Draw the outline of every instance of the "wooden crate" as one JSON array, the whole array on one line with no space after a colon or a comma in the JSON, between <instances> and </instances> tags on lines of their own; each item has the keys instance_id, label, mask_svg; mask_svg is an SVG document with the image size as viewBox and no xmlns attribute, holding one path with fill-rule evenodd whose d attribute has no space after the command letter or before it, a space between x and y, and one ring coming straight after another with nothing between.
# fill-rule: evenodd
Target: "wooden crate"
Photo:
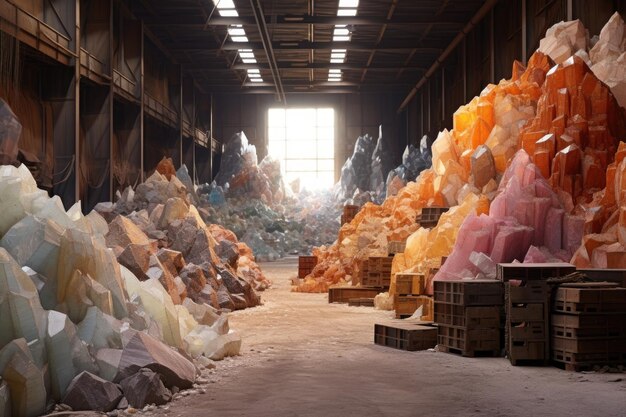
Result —
<instances>
[{"instance_id":1,"label":"wooden crate","mask_svg":"<svg viewBox=\"0 0 626 417\"><path fill-rule=\"evenodd\" d=\"M349 299L348 304L349 306L368 307L374 307L374 298L353 298Z\"/></svg>"},{"instance_id":2,"label":"wooden crate","mask_svg":"<svg viewBox=\"0 0 626 417\"><path fill-rule=\"evenodd\" d=\"M336 287L334 288L329 288L328 295L329 303L348 303L350 299L361 298L373 298L381 292L382 292L382 289L376 288L350 287Z\"/></svg>"},{"instance_id":3,"label":"wooden crate","mask_svg":"<svg viewBox=\"0 0 626 417\"><path fill-rule=\"evenodd\" d=\"M515 304L534 303L546 303L549 301L551 290L549 285L544 281L529 281L520 286L514 285L510 285L510 283L505 283L505 299L510 300L510 302Z\"/></svg>"},{"instance_id":4,"label":"wooden crate","mask_svg":"<svg viewBox=\"0 0 626 417\"><path fill-rule=\"evenodd\" d=\"M298 278L304 278L312 272L318 261L316 256L299 256L298 261Z\"/></svg>"},{"instance_id":5,"label":"wooden crate","mask_svg":"<svg viewBox=\"0 0 626 417\"><path fill-rule=\"evenodd\" d=\"M578 272L582 273L589 279L593 281L602 282L613 282L618 284L622 287L626 287L626 269L578 269Z\"/></svg>"},{"instance_id":6,"label":"wooden crate","mask_svg":"<svg viewBox=\"0 0 626 417\"><path fill-rule=\"evenodd\" d=\"M414 273L396 273L396 293L402 295L420 295L424 294L425 290L425 278L424 274Z\"/></svg>"},{"instance_id":7,"label":"wooden crate","mask_svg":"<svg viewBox=\"0 0 626 417\"><path fill-rule=\"evenodd\" d=\"M437 302L468 306L482 306L503 305L503 295L504 291L502 282L493 280L441 280L434 282L434 299Z\"/></svg>"},{"instance_id":8,"label":"wooden crate","mask_svg":"<svg viewBox=\"0 0 626 417\"><path fill-rule=\"evenodd\" d=\"M609 366L614 367L626 365L626 353L621 352L599 353L580 353L568 352L563 350L553 349L552 354L552 360L558 365L567 370L576 372L593 370L597 366Z\"/></svg>"},{"instance_id":9,"label":"wooden crate","mask_svg":"<svg viewBox=\"0 0 626 417\"><path fill-rule=\"evenodd\" d=\"M469 329L492 328L500 328L501 320L501 306L473 306L467 307L445 303L441 303L434 301L434 320L437 324L441 324L449 326L463 327Z\"/></svg>"},{"instance_id":10,"label":"wooden crate","mask_svg":"<svg viewBox=\"0 0 626 417\"><path fill-rule=\"evenodd\" d=\"M527 304L517 304L508 306L507 313L507 320L512 323L531 322L547 322L545 315L547 312L546 304L542 303L531 303Z\"/></svg>"},{"instance_id":11,"label":"wooden crate","mask_svg":"<svg viewBox=\"0 0 626 417\"><path fill-rule=\"evenodd\" d=\"M394 297L394 309L396 313L396 318L404 318L410 316L412 316L419 307L423 306L422 317L432 320L433 311L432 302L433 304L432 298L425 296L401 295L396 294Z\"/></svg>"},{"instance_id":12,"label":"wooden crate","mask_svg":"<svg viewBox=\"0 0 626 417\"><path fill-rule=\"evenodd\" d=\"M425 207L421 209L421 214L417 216L416 221L421 227L427 228L431 228L436 226L442 214L448 211L450 209L447 207Z\"/></svg>"},{"instance_id":13,"label":"wooden crate","mask_svg":"<svg viewBox=\"0 0 626 417\"><path fill-rule=\"evenodd\" d=\"M576 271L575 266L567 263L502 263L497 265L496 274L497 272L497 279L505 282L511 280L531 281L536 280L546 280L550 278L556 278L565 276Z\"/></svg>"},{"instance_id":14,"label":"wooden crate","mask_svg":"<svg viewBox=\"0 0 626 417\"><path fill-rule=\"evenodd\" d=\"M552 336L552 344L553 350L575 353L597 353L601 354L616 353L621 353L626 352L626 338L622 337L616 338L581 339L560 337Z\"/></svg>"},{"instance_id":15,"label":"wooden crate","mask_svg":"<svg viewBox=\"0 0 626 417\"><path fill-rule=\"evenodd\" d=\"M409 322L404 320L400 322L379 323L375 324L374 337L375 344L403 350L412 351L424 350L434 348L437 343L437 328L424 322Z\"/></svg>"},{"instance_id":16,"label":"wooden crate","mask_svg":"<svg viewBox=\"0 0 626 417\"><path fill-rule=\"evenodd\" d=\"M546 323L542 321L538 322L526 322L518 326L513 326L509 327L508 332L509 336L511 340L522 341L541 341L545 342L548 338L548 329Z\"/></svg>"},{"instance_id":17,"label":"wooden crate","mask_svg":"<svg viewBox=\"0 0 626 417\"><path fill-rule=\"evenodd\" d=\"M393 256L388 256L386 257L369 257L368 262L368 271L370 272L391 273L392 264L393 260Z\"/></svg>"},{"instance_id":18,"label":"wooden crate","mask_svg":"<svg viewBox=\"0 0 626 417\"><path fill-rule=\"evenodd\" d=\"M507 349L507 354L512 365L516 366L520 365L529 364L537 365L538 364L547 364L549 357L545 354L548 349L546 341L539 341L518 340L514 341L511 341Z\"/></svg>"},{"instance_id":19,"label":"wooden crate","mask_svg":"<svg viewBox=\"0 0 626 417\"><path fill-rule=\"evenodd\" d=\"M483 355L494 356L499 356L501 347L500 342L500 331L498 328L486 329L467 329L442 325L438 325L438 344L442 350L452 353L456 353L470 357Z\"/></svg>"}]
</instances>

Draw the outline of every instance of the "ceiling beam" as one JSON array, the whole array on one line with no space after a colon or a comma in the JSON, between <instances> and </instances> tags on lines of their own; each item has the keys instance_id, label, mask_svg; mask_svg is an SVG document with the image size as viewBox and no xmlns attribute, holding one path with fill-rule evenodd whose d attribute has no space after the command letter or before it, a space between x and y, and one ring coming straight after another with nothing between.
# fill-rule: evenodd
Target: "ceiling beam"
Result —
<instances>
[{"instance_id":1,"label":"ceiling beam","mask_svg":"<svg viewBox=\"0 0 626 417\"><path fill-rule=\"evenodd\" d=\"M362 70L366 68L366 64L356 64L344 63L340 64L330 63L299 63L288 61L279 61L277 64L279 69L284 70L296 70L300 69L304 70L321 69ZM266 63L247 64L239 63L235 64L230 67L216 66L212 63L206 63L192 62L194 63L183 64L186 71L212 71L216 72L223 71L256 69L269 70L270 66ZM368 70L391 71L397 71L400 66L396 64L377 64L367 67ZM418 66L405 66L403 70L410 71L426 71L426 68Z\"/></svg>"},{"instance_id":2,"label":"ceiling beam","mask_svg":"<svg viewBox=\"0 0 626 417\"><path fill-rule=\"evenodd\" d=\"M261 5L260 0L249 0L253 11L257 26L259 32L262 40L262 45L267 57L274 81L274 84L276 88L279 101L286 105L286 99L281 78L280 73L274 53L270 35L265 22L263 11Z\"/></svg>"},{"instance_id":3,"label":"ceiling beam","mask_svg":"<svg viewBox=\"0 0 626 417\"><path fill-rule=\"evenodd\" d=\"M401 113L410 102L418 91L429 79L464 38L487 14L498 2L498 0L486 0L482 6L465 26L461 32L456 36L445 50L441 54L417 83L409 92L399 107L397 113Z\"/></svg>"},{"instance_id":4,"label":"ceiling beam","mask_svg":"<svg viewBox=\"0 0 626 417\"><path fill-rule=\"evenodd\" d=\"M374 16L314 16L306 14L300 15L267 15L264 20L267 25L307 25L311 24L332 26L337 25L374 25L379 26L384 24L389 25L428 25L432 24L439 25L458 26L466 23L463 15L441 18L434 22L431 15L398 15L388 19L384 17ZM245 25L257 25L254 16L225 17L214 16L208 21L203 20L201 15L190 14L183 15L146 17L143 22L150 26L184 26L188 27L225 26L238 24Z\"/></svg>"},{"instance_id":5,"label":"ceiling beam","mask_svg":"<svg viewBox=\"0 0 626 417\"><path fill-rule=\"evenodd\" d=\"M414 41L406 40L404 41L388 41L378 44L343 41L334 42L286 41L276 41L271 43L272 50L325 50L340 49L369 51L376 50L399 51L416 49L416 51L422 54L440 54L447 45L437 45L429 47L418 47ZM223 44L220 49L211 45L199 46L189 45L189 43L181 44L169 44L170 49L176 51L187 52L225 50L249 49L263 51L263 42L236 42L228 41Z\"/></svg>"}]
</instances>

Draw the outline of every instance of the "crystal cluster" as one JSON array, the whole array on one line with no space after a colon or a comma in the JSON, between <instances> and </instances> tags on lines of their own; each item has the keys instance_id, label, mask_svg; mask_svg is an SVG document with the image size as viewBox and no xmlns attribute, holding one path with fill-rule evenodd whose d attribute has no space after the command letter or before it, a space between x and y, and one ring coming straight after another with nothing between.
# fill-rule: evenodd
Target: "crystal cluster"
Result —
<instances>
[{"instance_id":1,"label":"crystal cluster","mask_svg":"<svg viewBox=\"0 0 626 417\"><path fill-rule=\"evenodd\" d=\"M204 224L198 211L185 203L186 194L173 174L169 181L158 173L135 196L147 207L128 216L114 215L112 208L104 213L112 218L111 225L95 210L84 217L78 203L66 211L58 197L49 198L47 191L38 189L32 175L24 165L0 167L0 250L0 415L35 416L49 412L55 402L64 402L77 411L90 409L107 412L128 404L141 408L148 402L170 400L172 391L191 387L196 377L196 367L190 359L204 357L216 360L239 353L241 338L228 327L228 318L220 307L236 308L259 303L250 283L264 283L248 248L236 242L231 233L217 226ZM122 204L131 205L129 189ZM177 228L187 233L170 234ZM202 284L204 279L212 291Z\"/></svg>"},{"instance_id":2,"label":"crystal cluster","mask_svg":"<svg viewBox=\"0 0 626 417\"><path fill-rule=\"evenodd\" d=\"M440 267L442 257L448 258L434 279L494 277L497 262L539 262L570 261L581 267L626 267L626 215L622 215L626 148L619 141L626 138L626 119L618 101L625 78L619 59L624 59L624 23L617 14L610 19L592 48L585 29L579 21L561 22L550 29L526 67L515 61L511 78L486 87L479 96L457 110L453 118L453 130L440 132L432 147L432 166L380 205L366 204L351 223L343 226L335 244L317 249L318 265L295 291L324 292L330 285L349 285L359 260L387 252L386 243L392 240L407 240L405 252L395 257L392 271L424 272ZM414 217L426 206L450 207L433 229L420 228Z\"/></svg>"}]
</instances>

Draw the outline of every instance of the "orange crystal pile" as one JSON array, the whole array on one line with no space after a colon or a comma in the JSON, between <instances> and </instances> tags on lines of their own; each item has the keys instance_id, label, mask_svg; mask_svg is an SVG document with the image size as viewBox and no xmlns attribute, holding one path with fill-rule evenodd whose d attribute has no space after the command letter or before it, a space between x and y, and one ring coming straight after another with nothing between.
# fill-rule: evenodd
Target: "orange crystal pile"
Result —
<instances>
[{"instance_id":1,"label":"orange crystal pile","mask_svg":"<svg viewBox=\"0 0 626 417\"><path fill-rule=\"evenodd\" d=\"M595 76L585 61L589 59L586 49L576 50L587 43L577 24L561 24L561 29L551 32L552 39L543 45L559 58L558 65L540 51L533 54L526 67L514 61L511 79L486 87L479 96L457 110L453 118L453 130L440 132L432 147L433 166L379 206L366 204L352 222L342 227L337 241L332 246L315 249L319 264L295 291L323 292L333 285L350 285L358 262L371 256L387 255L387 241L407 239L406 251L394 259L393 271L425 272L440 265L442 256L451 255L461 225L469 215L488 214L491 202L500 192L498 185L517 150L524 149L557 194L565 212L562 229L584 228L581 247L580 231L563 235L575 237L563 243L568 254L575 253L572 262L579 266L626 266L626 146L618 142L626 137L624 110L617 103L610 89ZM414 218L426 206L450 206L433 229L420 228ZM624 22L614 16L608 24L617 27ZM531 248L533 253L549 252L548 248ZM567 49L569 57L563 56Z\"/></svg>"}]
</instances>

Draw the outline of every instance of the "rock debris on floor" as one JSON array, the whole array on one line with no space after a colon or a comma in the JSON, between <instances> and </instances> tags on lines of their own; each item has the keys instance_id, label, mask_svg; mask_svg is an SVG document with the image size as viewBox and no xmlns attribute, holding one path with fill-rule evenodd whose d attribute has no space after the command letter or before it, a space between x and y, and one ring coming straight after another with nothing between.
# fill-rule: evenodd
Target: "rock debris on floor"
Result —
<instances>
[{"instance_id":1,"label":"rock debris on floor","mask_svg":"<svg viewBox=\"0 0 626 417\"><path fill-rule=\"evenodd\" d=\"M623 416L626 405L626 378L623 374L573 373L550 367L512 367L506 358L467 358L439 352L406 352L373 345L373 327L375 322L391 318L392 312L328 303L326 294L302 294L289 292L289 280L297 271L297 259L291 258L279 262L263 264L262 268L274 283L274 287L265 293L263 306L233 313L230 317L232 325L239 329L243 336L242 355L217 363L215 369L205 370L193 390L178 394L172 403L136 415L157 416L346 416L466 416L479 415L502 416Z\"/></svg>"}]
</instances>

